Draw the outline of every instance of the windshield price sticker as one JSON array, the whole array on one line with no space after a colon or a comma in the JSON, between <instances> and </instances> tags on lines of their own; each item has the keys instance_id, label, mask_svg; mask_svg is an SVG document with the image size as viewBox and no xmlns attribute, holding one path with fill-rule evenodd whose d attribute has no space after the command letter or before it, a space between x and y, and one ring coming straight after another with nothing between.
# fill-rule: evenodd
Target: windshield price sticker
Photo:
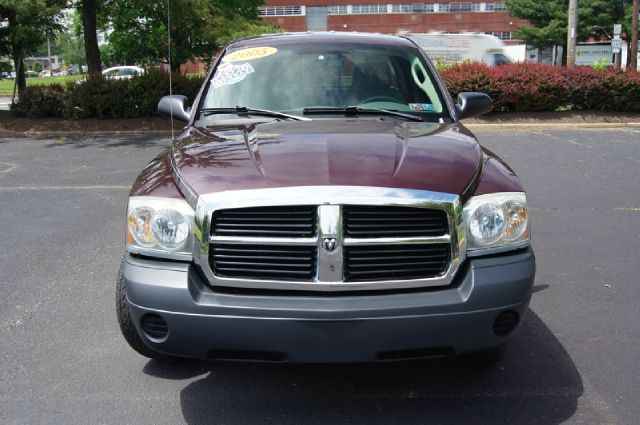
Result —
<instances>
[{"instance_id":1,"label":"windshield price sticker","mask_svg":"<svg viewBox=\"0 0 640 425\"><path fill-rule=\"evenodd\" d=\"M254 48L249 48L236 51L229 54L225 56L222 60L224 62L229 62L246 61L263 58L277 53L278 49L271 47L256 47Z\"/></svg>"},{"instance_id":2,"label":"windshield price sticker","mask_svg":"<svg viewBox=\"0 0 640 425\"><path fill-rule=\"evenodd\" d=\"M426 111L431 112L435 111L433 104L412 103L411 104L410 102L409 107L412 111Z\"/></svg>"},{"instance_id":3,"label":"windshield price sticker","mask_svg":"<svg viewBox=\"0 0 640 425\"><path fill-rule=\"evenodd\" d=\"M243 80L248 75L254 72L254 68L249 64L247 63L236 65L229 63L222 63L218 68L211 82L215 89L225 85L230 85L235 84Z\"/></svg>"}]
</instances>

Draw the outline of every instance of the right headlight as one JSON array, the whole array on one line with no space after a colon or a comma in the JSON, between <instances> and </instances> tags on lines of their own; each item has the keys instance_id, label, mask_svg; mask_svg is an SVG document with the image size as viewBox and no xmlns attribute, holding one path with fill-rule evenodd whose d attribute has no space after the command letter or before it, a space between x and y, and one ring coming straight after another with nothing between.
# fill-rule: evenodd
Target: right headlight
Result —
<instances>
[{"instance_id":1,"label":"right headlight","mask_svg":"<svg viewBox=\"0 0 640 425\"><path fill-rule=\"evenodd\" d=\"M481 255L486 253L518 248L528 245L530 234L526 197L525 193L496 193L472 197L464 207L463 216L466 228L467 240L467 247L469 255Z\"/></svg>"},{"instance_id":2,"label":"right headlight","mask_svg":"<svg viewBox=\"0 0 640 425\"><path fill-rule=\"evenodd\" d=\"M185 200L180 199L153 197L130 197L127 216L127 248L130 253L181 260L190 260L192 256L193 245L194 211Z\"/></svg>"}]
</instances>

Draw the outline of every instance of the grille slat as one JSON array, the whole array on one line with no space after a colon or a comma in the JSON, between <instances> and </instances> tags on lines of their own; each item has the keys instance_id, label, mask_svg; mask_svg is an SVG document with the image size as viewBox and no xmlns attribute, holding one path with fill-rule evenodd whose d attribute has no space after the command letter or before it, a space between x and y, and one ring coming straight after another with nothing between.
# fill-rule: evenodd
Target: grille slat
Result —
<instances>
[{"instance_id":1,"label":"grille slat","mask_svg":"<svg viewBox=\"0 0 640 425\"><path fill-rule=\"evenodd\" d=\"M316 246L300 246L270 246L266 245L258 247L254 245L234 245L212 244L210 248L210 264L214 274L221 277L290 280L298 280L307 281L312 280L315 274L316 262Z\"/></svg>"},{"instance_id":2,"label":"grille slat","mask_svg":"<svg viewBox=\"0 0 640 425\"><path fill-rule=\"evenodd\" d=\"M406 279L422 279L440 276L446 272L450 257L450 244L441 244L357 246L345 246L345 281L354 281L393 280Z\"/></svg>"},{"instance_id":3,"label":"grille slat","mask_svg":"<svg viewBox=\"0 0 640 425\"><path fill-rule=\"evenodd\" d=\"M448 234L448 221L446 212L442 210L422 208L395 206L371 206L347 205L343 208L343 223L345 237L369 238L376 237L425 237L440 236Z\"/></svg>"},{"instance_id":4,"label":"grille slat","mask_svg":"<svg viewBox=\"0 0 640 425\"><path fill-rule=\"evenodd\" d=\"M276 207L260 207L220 210L213 213L211 234L215 236L254 237L312 237L316 235L317 206L280 206Z\"/></svg>"}]
</instances>

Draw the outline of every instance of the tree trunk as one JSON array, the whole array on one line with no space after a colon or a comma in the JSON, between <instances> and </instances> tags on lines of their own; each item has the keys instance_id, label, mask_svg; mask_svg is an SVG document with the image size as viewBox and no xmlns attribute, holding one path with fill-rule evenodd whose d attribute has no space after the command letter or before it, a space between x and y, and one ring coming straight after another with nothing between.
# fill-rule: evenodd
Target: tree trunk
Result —
<instances>
[{"instance_id":1,"label":"tree trunk","mask_svg":"<svg viewBox=\"0 0 640 425\"><path fill-rule=\"evenodd\" d=\"M19 96L23 93L26 88L26 76L23 58L22 46L17 43L15 39L11 39L11 50L15 68L16 72L16 79L18 91ZM9 28L13 28L17 25L16 18L16 14L10 10L7 17L8 21Z\"/></svg>"},{"instance_id":2,"label":"tree trunk","mask_svg":"<svg viewBox=\"0 0 640 425\"><path fill-rule=\"evenodd\" d=\"M25 65L21 53L14 53L13 60L14 60L14 64L16 71L16 78L18 90L18 95L21 96L26 88L26 78ZM18 52L17 48L14 52Z\"/></svg>"},{"instance_id":3,"label":"tree trunk","mask_svg":"<svg viewBox=\"0 0 640 425\"><path fill-rule=\"evenodd\" d=\"M96 4L96 0L82 0L82 11L83 27L85 51L89 74L101 72L101 60L97 37L97 20L96 16L97 12Z\"/></svg>"}]
</instances>

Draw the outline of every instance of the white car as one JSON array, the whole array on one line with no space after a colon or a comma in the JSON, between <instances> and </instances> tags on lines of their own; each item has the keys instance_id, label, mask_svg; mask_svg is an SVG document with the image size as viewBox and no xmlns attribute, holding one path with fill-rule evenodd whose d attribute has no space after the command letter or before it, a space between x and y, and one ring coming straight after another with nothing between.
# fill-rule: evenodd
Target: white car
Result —
<instances>
[{"instance_id":1,"label":"white car","mask_svg":"<svg viewBox=\"0 0 640 425\"><path fill-rule=\"evenodd\" d=\"M102 71L102 75L107 79L130 79L136 76L142 76L145 72L143 68L136 66L118 66L114 67L108 68Z\"/></svg>"}]
</instances>

